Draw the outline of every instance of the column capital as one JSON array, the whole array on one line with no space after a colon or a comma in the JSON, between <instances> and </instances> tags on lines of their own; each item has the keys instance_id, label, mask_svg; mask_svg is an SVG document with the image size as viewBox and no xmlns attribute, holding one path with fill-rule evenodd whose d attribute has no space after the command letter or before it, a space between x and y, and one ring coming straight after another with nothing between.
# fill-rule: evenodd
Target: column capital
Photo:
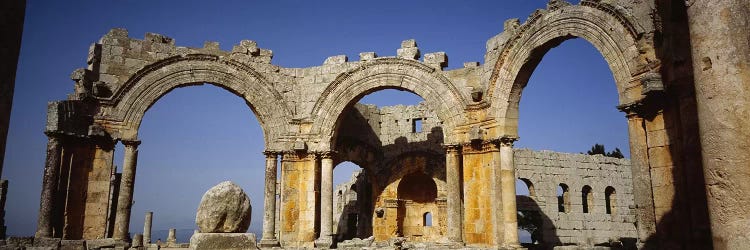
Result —
<instances>
[{"instance_id":1,"label":"column capital","mask_svg":"<svg viewBox=\"0 0 750 250\"><path fill-rule=\"evenodd\" d=\"M139 140L121 140L122 144L127 147L136 147L140 145L141 143L141 141Z\"/></svg>"},{"instance_id":2,"label":"column capital","mask_svg":"<svg viewBox=\"0 0 750 250\"><path fill-rule=\"evenodd\" d=\"M323 152L318 152L317 155L322 159L331 159L337 155L339 153L336 151L321 151Z\"/></svg>"},{"instance_id":3,"label":"column capital","mask_svg":"<svg viewBox=\"0 0 750 250\"><path fill-rule=\"evenodd\" d=\"M510 136L504 136L498 139L499 143L500 146L509 147L513 147L514 142L518 140L518 137Z\"/></svg>"},{"instance_id":4,"label":"column capital","mask_svg":"<svg viewBox=\"0 0 750 250\"><path fill-rule=\"evenodd\" d=\"M636 117L645 118L652 117L657 114L663 111L662 100L658 98L661 95L648 95L638 100L616 106L617 109L625 113L626 118Z\"/></svg>"},{"instance_id":5,"label":"column capital","mask_svg":"<svg viewBox=\"0 0 750 250\"><path fill-rule=\"evenodd\" d=\"M283 153L282 152L276 151L271 151L267 150L262 152L265 156L267 158L275 158L279 155Z\"/></svg>"},{"instance_id":6,"label":"column capital","mask_svg":"<svg viewBox=\"0 0 750 250\"><path fill-rule=\"evenodd\" d=\"M490 140L488 144L492 144L498 148L503 147L513 147L514 142L518 140L518 137L512 136L502 136L502 137Z\"/></svg>"},{"instance_id":7,"label":"column capital","mask_svg":"<svg viewBox=\"0 0 750 250\"><path fill-rule=\"evenodd\" d=\"M444 144L441 146L445 149L446 153L456 153L460 152L461 148L461 145L459 144Z\"/></svg>"}]
</instances>

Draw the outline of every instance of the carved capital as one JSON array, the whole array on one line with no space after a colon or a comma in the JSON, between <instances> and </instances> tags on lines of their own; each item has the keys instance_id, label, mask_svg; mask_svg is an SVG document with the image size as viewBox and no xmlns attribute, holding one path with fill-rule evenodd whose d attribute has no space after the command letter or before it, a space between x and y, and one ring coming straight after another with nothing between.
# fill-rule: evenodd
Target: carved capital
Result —
<instances>
[{"instance_id":1,"label":"carved capital","mask_svg":"<svg viewBox=\"0 0 750 250\"><path fill-rule=\"evenodd\" d=\"M622 112L626 113L626 117L638 116L643 107L643 103L639 101L634 102L620 105L619 104L616 108Z\"/></svg>"},{"instance_id":2,"label":"carved capital","mask_svg":"<svg viewBox=\"0 0 750 250\"><path fill-rule=\"evenodd\" d=\"M129 147L136 147L140 145L141 143L141 141L139 140L121 140L124 146Z\"/></svg>"},{"instance_id":3,"label":"carved capital","mask_svg":"<svg viewBox=\"0 0 750 250\"><path fill-rule=\"evenodd\" d=\"M335 151L322 151L324 152L319 152L317 155L322 159L332 159L336 156L337 152Z\"/></svg>"},{"instance_id":4,"label":"carved capital","mask_svg":"<svg viewBox=\"0 0 750 250\"><path fill-rule=\"evenodd\" d=\"M518 137L504 136L499 139L498 138L499 146L504 147L513 147L514 142L518 140Z\"/></svg>"},{"instance_id":5,"label":"carved capital","mask_svg":"<svg viewBox=\"0 0 750 250\"><path fill-rule=\"evenodd\" d=\"M617 109L625 113L627 118L636 117L647 118L659 113L662 111L661 106L655 101L649 101L655 98L651 96L647 96L646 98L633 102L620 105L617 106Z\"/></svg>"},{"instance_id":6,"label":"carved capital","mask_svg":"<svg viewBox=\"0 0 750 250\"><path fill-rule=\"evenodd\" d=\"M263 155L264 154L266 158L275 158L280 154L282 153L275 151L263 151Z\"/></svg>"},{"instance_id":7,"label":"carved capital","mask_svg":"<svg viewBox=\"0 0 750 250\"><path fill-rule=\"evenodd\" d=\"M461 148L461 145L457 144L446 144L442 146L444 148L446 153L452 154L456 154L460 152Z\"/></svg>"}]
</instances>

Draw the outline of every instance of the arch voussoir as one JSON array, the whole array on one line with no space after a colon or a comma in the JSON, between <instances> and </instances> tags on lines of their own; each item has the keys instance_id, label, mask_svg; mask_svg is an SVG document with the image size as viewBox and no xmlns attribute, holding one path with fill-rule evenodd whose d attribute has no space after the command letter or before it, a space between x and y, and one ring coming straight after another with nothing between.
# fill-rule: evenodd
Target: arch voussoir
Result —
<instances>
[{"instance_id":1,"label":"arch voussoir","mask_svg":"<svg viewBox=\"0 0 750 250\"><path fill-rule=\"evenodd\" d=\"M121 124L119 134L122 139L136 139L138 129L145 114L150 107L163 96L176 88L194 85L212 84L231 92L244 99L257 118L263 130L266 148L275 148L276 141L282 134L286 132L291 113L283 98L263 76L248 66L237 68L237 62L229 63L219 60L177 60L171 63L153 63L154 68L141 75L133 76L126 86L127 90L120 93L113 98L111 111L107 114L99 115L98 119Z\"/></svg>"},{"instance_id":2,"label":"arch voussoir","mask_svg":"<svg viewBox=\"0 0 750 250\"><path fill-rule=\"evenodd\" d=\"M336 135L336 126L340 116L346 107L363 96L374 91L389 88L401 89L412 92L422 97L430 108L437 113L439 118L445 122L446 129L451 129L461 122L462 111L454 107L465 107L466 103L459 91L447 78L435 72L435 69L412 60L389 58L384 58L375 60L356 69L342 74L332 83L328 86L313 108L311 116L314 123L312 127L313 132L320 135L320 151L331 147ZM450 141L451 137L445 140Z\"/></svg>"},{"instance_id":3,"label":"arch voussoir","mask_svg":"<svg viewBox=\"0 0 750 250\"><path fill-rule=\"evenodd\" d=\"M644 61L638 50L638 38L630 31L637 30L627 23L627 19L591 6L577 5L569 5L549 11L539 11L540 14L518 28L508 32L516 32L511 40L505 44L499 58L496 62L488 87L488 97L491 103L489 116L506 125L511 130L502 132L508 135L517 135L517 131L511 128L517 128L517 111L521 93L534 69L546 52L565 40L576 37L585 39L593 45L604 57L614 75L620 103L628 103L640 97L626 91L631 86L633 77L641 73Z\"/></svg>"}]
</instances>

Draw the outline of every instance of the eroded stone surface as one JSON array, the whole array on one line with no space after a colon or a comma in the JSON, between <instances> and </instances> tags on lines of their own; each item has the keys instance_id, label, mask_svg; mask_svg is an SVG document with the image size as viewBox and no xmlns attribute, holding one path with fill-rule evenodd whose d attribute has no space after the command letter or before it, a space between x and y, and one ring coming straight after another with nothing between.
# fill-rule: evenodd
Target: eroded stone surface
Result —
<instances>
[{"instance_id":1,"label":"eroded stone surface","mask_svg":"<svg viewBox=\"0 0 750 250\"><path fill-rule=\"evenodd\" d=\"M239 233L246 232L251 222L251 210L250 199L240 186L228 181L225 181L213 187L206 192L201 200L196 217L196 222L201 233Z\"/></svg>"},{"instance_id":2,"label":"eroded stone surface","mask_svg":"<svg viewBox=\"0 0 750 250\"><path fill-rule=\"evenodd\" d=\"M194 249L198 250L203 249L207 250L211 249L220 250L234 250L253 249L257 249L256 242L256 238L255 234L249 233L195 233L190 240L190 249Z\"/></svg>"}]
</instances>

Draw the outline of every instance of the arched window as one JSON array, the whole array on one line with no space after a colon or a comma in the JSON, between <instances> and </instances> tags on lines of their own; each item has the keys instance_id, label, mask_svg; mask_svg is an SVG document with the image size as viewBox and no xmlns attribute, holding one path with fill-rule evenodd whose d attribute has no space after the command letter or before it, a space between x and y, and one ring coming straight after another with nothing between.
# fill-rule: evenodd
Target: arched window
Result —
<instances>
[{"instance_id":1,"label":"arched window","mask_svg":"<svg viewBox=\"0 0 750 250\"><path fill-rule=\"evenodd\" d=\"M613 214L615 213L616 199L616 193L615 188L609 186L605 188L605 195L606 213L609 214Z\"/></svg>"},{"instance_id":2,"label":"arched window","mask_svg":"<svg viewBox=\"0 0 750 250\"><path fill-rule=\"evenodd\" d=\"M423 225L426 227L432 226L432 214L429 212L427 212L423 214Z\"/></svg>"},{"instance_id":3,"label":"arched window","mask_svg":"<svg viewBox=\"0 0 750 250\"><path fill-rule=\"evenodd\" d=\"M524 178L520 178L516 181L517 183L517 195L527 195L530 197L535 197L535 191L533 183L528 179ZM519 189L519 187L523 188L523 186L527 187L524 191L524 189ZM520 181L521 182L525 185L523 185L518 185Z\"/></svg>"},{"instance_id":4,"label":"arched window","mask_svg":"<svg viewBox=\"0 0 750 250\"><path fill-rule=\"evenodd\" d=\"M558 211L561 212L569 212L570 210L570 206L569 189L567 185L562 183L560 183L557 188L558 207Z\"/></svg>"},{"instance_id":5,"label":"arched window","mask_svg":"<svg viewBox=\"0 0 750 250\"><path fill-rule=\"evenodd\" d=\"M586 185L582 188L581 192L582 196L582 205L583 213L589 213L591 207L593 202L592 191L591 187L587 185Z\"/></svg>"}]
</instances>

